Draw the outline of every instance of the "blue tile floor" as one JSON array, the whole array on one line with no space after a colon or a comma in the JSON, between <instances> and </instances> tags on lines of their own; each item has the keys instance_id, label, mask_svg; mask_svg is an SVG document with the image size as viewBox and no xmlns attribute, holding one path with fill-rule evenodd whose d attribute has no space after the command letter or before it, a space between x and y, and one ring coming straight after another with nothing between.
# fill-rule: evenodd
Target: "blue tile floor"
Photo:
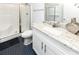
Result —
<instances>
[{"instance_id":1,"label":"blue tile floor","mask_svg":"<svg viewBox=\"0 0 79 59\"><path fill-rule=\"evenodd\" d=\"M9 41L2 43L0 43L0 55L36 55L36 54L32 48L32 44L28 45L27 46L23 44L23 38L19 37L17 38L15 38Z\"/></svg>"},{"instance_id":2,"label":"blue tile floor","mask_svg":"<svg viewBox=\"0 0 79 59\"><path fill-rule=\"evenodd\" d=\"M25 53L23 54L28 55L36 55L36 54L32 48L32 44L31 44L27 46L24 46L25 51L24 49L24 51Z\"/></svg>"}]
</instances>

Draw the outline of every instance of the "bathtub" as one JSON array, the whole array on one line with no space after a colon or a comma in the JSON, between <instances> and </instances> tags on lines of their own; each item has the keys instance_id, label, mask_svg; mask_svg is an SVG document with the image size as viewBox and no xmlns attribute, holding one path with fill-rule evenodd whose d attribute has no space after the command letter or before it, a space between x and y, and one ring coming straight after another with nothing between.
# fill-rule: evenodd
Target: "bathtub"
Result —
<instances>
[{"instance_id":1,"label":"bathtub","mask_svg":"<svg viewBox=\"0 0 79 59\"><path fill-rule=\"evenodd\" d=\"M0 4L0 43L10 40L18 36L19 36L19 5L17 4L11 4L5 3L7 4L4 3L2 4Z\"/></svg>"},{"instance_id":2,"label":"bathtub","mask_svg":"<svg viewBox=\"0 0 79 59\"><path fill-rule=\"evenodd\" d=\"M1 24L0 27L0 43L10 40L16 37L20 36L20 35L17 29L15 27L14 28L12 24Z\"/></svg>"}]
</instances>

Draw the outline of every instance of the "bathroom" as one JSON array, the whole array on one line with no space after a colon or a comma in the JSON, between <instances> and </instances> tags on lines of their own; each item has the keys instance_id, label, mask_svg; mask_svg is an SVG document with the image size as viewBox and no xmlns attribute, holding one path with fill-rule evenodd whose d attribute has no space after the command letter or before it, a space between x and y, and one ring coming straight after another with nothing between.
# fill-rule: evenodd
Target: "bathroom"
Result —
<instances>
[{"instance_id":1,"label":"bathroom","mask_svg":"<svg viewBox=\"0 0 79 59\"><path fill-rule=\"evenodd\" d=\"M0 3L0 55L78 55L79 53L79 44L78 46L79 41L78 40L79 36L77 35L79 31L79 3L75 2L73 3ZM60 38L57 38L58 37Z\"/></svg>"}]
</instances>

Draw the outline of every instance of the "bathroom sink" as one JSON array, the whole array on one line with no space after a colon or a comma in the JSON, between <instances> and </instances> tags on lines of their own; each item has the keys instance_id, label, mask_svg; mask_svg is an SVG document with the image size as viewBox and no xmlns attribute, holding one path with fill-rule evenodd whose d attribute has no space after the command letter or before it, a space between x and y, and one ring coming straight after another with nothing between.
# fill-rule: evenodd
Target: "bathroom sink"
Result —
<instances>
[{"instance_id":1,"label":"bathroom sink","mask_svg":"<svg viewBox=\"0 0 79 59\"><path fill-rule=\"evenodd\" d=\"M52 26L53 27L59 27L60 26L60 22L56 21L46 21L42 23L47 23L47 24Z\"/></svg>"},{"instance_id":2,"label":"bathroom sink","mask_svg":"<svg viewBox=\"0 0 79 59\"><path fill-rule=\"evenodd\" d=\"M66 30L67 29L59 28L54 28L46 27L42 29L45 30L43 31L49 34L51 34L57 37L61 38L65 38L68 42L73 41L73 39L76 39L77 40L75 36L74 38L74 35Z\"/></svg>"},{"instance_id":3,"label":"bathroom sink","mask_svg":"<svg viewBox=\"0 0 79 59\"><path fill-rule=\"evenodd\" d=\"M58 36L63 34L63 29L61 28L56 27L54 28L49 27L45 27L42 29L46 32L51 33L54 35Z\"/></svg>"}]
</instances>

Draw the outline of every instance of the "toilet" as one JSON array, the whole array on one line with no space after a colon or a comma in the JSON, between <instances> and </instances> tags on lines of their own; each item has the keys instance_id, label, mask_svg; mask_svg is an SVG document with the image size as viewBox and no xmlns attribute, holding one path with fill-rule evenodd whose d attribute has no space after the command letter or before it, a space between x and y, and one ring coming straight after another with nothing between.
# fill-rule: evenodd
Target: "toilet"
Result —
<instances>
[{"instance_id":1,"label":"toilet","mask_svg":"<svg viewBox=\"0 0 79 59\"><path fill-rule=\"evenodd\" d=\"M21 32L21 37L24 38L24 45L28 45L32 43L32 30L28 30L24 31L22 34Z\"/></svg>"}]
</instances>

